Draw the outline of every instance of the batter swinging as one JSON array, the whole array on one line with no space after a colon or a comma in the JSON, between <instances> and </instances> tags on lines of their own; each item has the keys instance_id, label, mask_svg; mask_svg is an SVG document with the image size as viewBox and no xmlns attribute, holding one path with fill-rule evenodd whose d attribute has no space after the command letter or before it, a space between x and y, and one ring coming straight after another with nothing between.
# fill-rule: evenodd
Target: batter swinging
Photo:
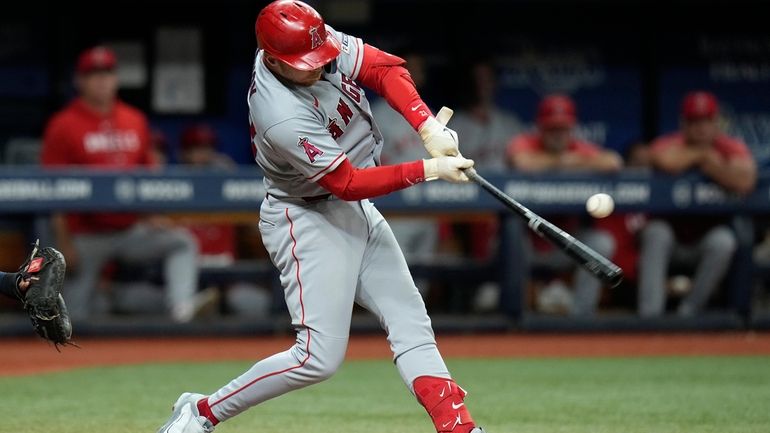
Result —
<instances>
[{"instance_id":1,"label":"batter swinging","mask_svg":"<svg viewBox=\"0 0 770 433\"><path fill-rule=\"evenodd\" d=\"M474 423L463 401L466 394L453 380L437 348L429 317L391 230L369 199L428 180L469 181L460 169L471 167L474 162L459 155L457 135L433 116L416 91L403 60L326 26L318 13L304 2L281 0L269 4L258 15L255 28L259 45L248 95L252 144L256 161L264 171L267 196L261 205L259 225L264 244L281 276L286 302L298 335L294 347L256 363L252 368L209 396L184 392L175 403L172 415L159 433L185 433L212 432L215 425L267 400L331 377L342 363L346 350L354 301L376 315L386 332L400 376L431 418L438 432L483 433ZM358 82L380 94L418 130L432 158L391 166L378 166L382 140L371 113L369 103Z\"/></svg>"}]
</instances>

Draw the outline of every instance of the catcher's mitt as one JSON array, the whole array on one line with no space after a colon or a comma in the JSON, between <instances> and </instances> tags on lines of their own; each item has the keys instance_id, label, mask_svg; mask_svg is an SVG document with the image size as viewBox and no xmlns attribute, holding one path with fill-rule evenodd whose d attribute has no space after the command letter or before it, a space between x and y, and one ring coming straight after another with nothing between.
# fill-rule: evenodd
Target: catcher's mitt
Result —
<instances>
[{"instance_id":1,"label":"catcher's mitt","mask_svg":"<svg viewBox=\"0 0 770 433\"><path fill-rule=\"evenodd\" d=\"M19 280L30 281L27 289L19 293L19 297L22 301L25 309L30 316L33 327L38 335L54 344L57 349L59 345L71 344L72 328L67 309L61 294L66 268L66 263L63 255L55 249L50 247L39 249L39 241L37 241L29 258L20 268L18 275Z\"/></svg>"}]
</instances>

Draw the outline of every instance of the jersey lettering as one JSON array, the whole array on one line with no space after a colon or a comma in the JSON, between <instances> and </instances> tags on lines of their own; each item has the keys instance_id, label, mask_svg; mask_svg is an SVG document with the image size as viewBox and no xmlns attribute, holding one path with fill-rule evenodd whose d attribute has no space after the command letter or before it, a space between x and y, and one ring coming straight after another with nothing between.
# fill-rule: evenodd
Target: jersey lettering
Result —
<instances>
[{"instance_id":1,"label":"jersey lettering","mask_svg":"<svg viewBox=\"0 0 770 433\"><path fill-rule=\"evenodd\" d=\"M361 99L361 87L353 80L341 73L341 88L346 95L347 95L357 103L360 103Z\"/></svg>"},{"instance_id":2,"label":"jersey lettering","mask_svg":"<svg viewBox=\"0 0 770 433\"><path fill-rule=\"evenodd\" d=\"M337 122L337 118L330 118L328 126L327 124L327 128L330 133L335 140L344 134L344 132Z\"/></svg>"},{"instance_id":3,"label":"jersey lettering","mask_svg":"<svg viewBox=\"0 0 770 433\"><path fill-rule=\"evenodd\" d=\"M351 108L346 104L342 98L340 98L338 103L337 110L346 126L349 124L353 116L353 112Z\"/></svg>"},{"instance_id":4,"label":"jersey lettering","mask_svg":"<svg viewBox=\"0 0 770 433\"><path fill-rule=\"evenodd\" d=\"M83 139L83 143L85 151L90 154L106 152L136 152L140 149L141 143L136 131L130 130L124 130L122 131L98 131L86 133Z\"/></svg>"},{"instance_id":5,"label":"jersey lettering","mask_svg":"<svg viewBox=\"0 0 770 433\"><path fill-rule=\"evenodd\" d=\"M317 157L322 155L325 153L319 149L309 142L308 137L299 137L298 143L298 147L302 147L308 157L310 162L313 163Z\"/></svg>"},{"instance_id":6,"label":"jersey lettering","mask_svg":"<svg viewBox=\"0 0 770 433\"><path fill-rule=\"evenodd\" d=\"M257 132L253 122L249 121L249 126L251 141L252 153L254 157L256 157L257 151L257 146L256 142Z\"/></svg>"},{"instance_id":7,"label":"jersey lettering","mask_svg":"<svg viewBox=\"0 0 770 433\"><path fill-rule=\"evenodd\" d=\"M249 93L249 97L251 97L255 92L256 94L256 70L253 70L250 84Z\"/></svg>"}]
</instances>

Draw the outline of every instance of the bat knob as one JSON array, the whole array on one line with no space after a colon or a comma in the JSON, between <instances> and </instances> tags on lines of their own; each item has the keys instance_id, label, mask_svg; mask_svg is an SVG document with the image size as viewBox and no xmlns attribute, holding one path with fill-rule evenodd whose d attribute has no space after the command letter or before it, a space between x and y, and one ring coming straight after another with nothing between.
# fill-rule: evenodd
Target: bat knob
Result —
<instances>
[{"instance_id":1,"label":"bat knob","mask_svg":"<svg viewBox=\"0 0 770 433\"><path fill-rule=\"evenodd\" d=\"M609 284L610 288L614 288L618 286L623 281L624 277L622 269L619 268L615 269L604 277L605 281Z\"/></svg>"}]
</instances>

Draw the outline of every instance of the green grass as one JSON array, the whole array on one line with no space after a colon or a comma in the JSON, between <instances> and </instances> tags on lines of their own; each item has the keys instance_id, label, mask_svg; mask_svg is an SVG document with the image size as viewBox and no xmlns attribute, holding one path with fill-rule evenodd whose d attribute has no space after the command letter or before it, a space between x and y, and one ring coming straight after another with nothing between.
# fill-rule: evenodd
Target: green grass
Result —
<instances>
[{"instance_id":1,"label":"green grass","mask_svg":"<svg viewBox=\"0 0 770 433\"><path fill-rule=\"evenodd\" d=\"M449 364L458 382L471 392L466 400L476 420L490 433L655 432L770 432L770 357L694 357L690 358L455 360ZM0 392L5 400L0 406L0 432L29 433L94 433L153 432L164 421L175 398L184 390L210 392L248 367L249 363L220 363L212 364L174 364L84 369L63 373L0 379ZM392 364L386 361L349 361L332 380L270 401L219 426L217 433L429 433L433 431L426 415L405 389Z\"/></svg>"}]
</instances>

